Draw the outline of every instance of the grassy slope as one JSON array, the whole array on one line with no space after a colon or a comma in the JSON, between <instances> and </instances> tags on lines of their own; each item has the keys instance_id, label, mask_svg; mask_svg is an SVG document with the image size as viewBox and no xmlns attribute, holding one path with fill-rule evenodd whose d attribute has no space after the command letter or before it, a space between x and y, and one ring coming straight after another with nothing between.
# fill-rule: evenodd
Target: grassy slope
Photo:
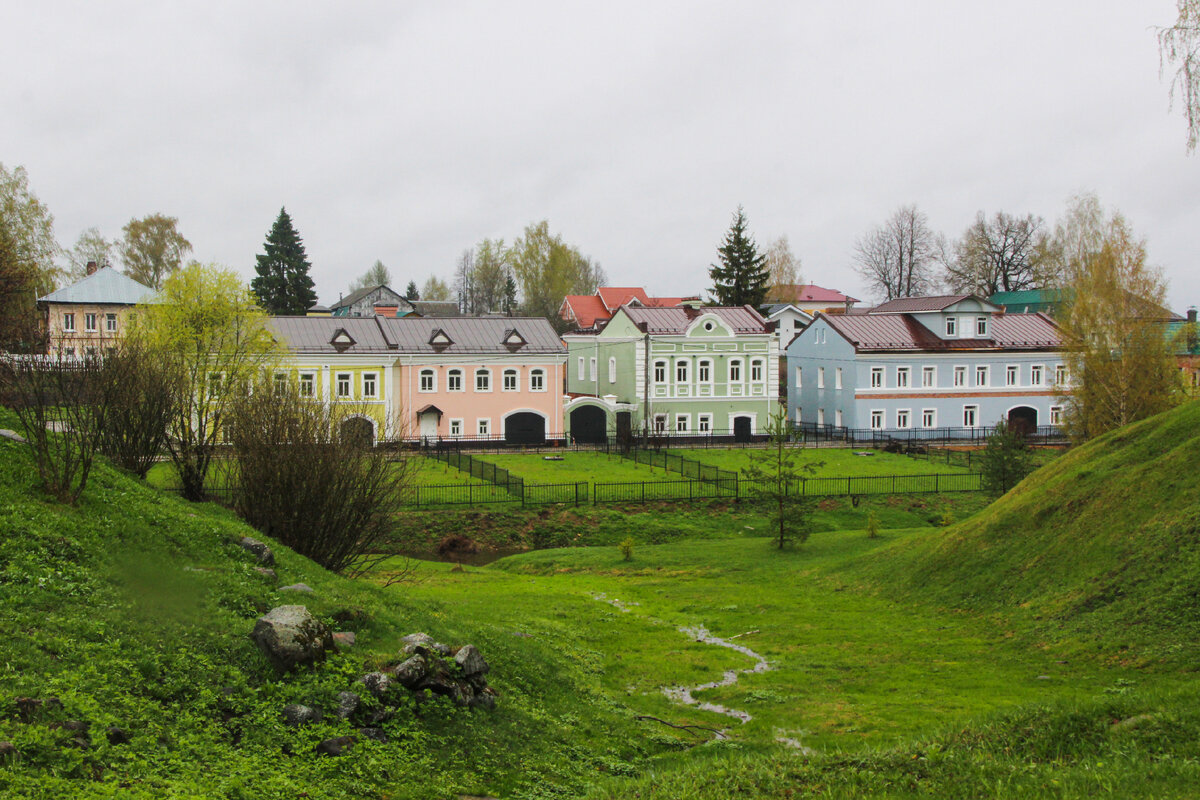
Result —
<instances>
[{"instance_id":1,"label":"grassy slope","mask_svg":"<svg viewBox=\"0 0 1200 800\"><path fill-rule=\"evenodd\" d=\"M1161 661L1195 666L1200 655L1200 414L1200 403L1192 403L1100 438L1047 465L980 514L946 531L935 531L864 558L859 575L894 595L1003 615L1007 619L1029 621L1037 635L1065 647L1097 651L1110 658L1134 664Z\"/></svg>"},{"instance_id":2,"label":"grassy slope","mask_svg":"<svg viewBox=\"0 0 1200 800\"><path fill-rule=\"evenodd\" d=\"M517 637L504 619L470 620L439 604L411 601L400 593L339 578L277 546L279 583L305 582L317 590L314 595L281 594L253 569L253 561L231 540L250 531L225 511L210 505L190 506L99 465L78 508L46 503L33 485L33 468L26 447L0 441L0 740L16 745L19 756L0 756L0 797L300 797L450 797L465 793L537 796L548 786L568 789L597 774L626 768L624 763L655 746L624 713L600 694L597 676L565 627L544 627L536 638ZM327 705L368 666L392 657L402 636L419 629L451 643L475 642L494 668L490 678L503 697L494 713L469 713L437 699L386 724L392 745L361 744L341 759L319 758L311 750L320 739L352 732L348 723L328 722L296 730L283 727L278 713L287 702ZM351 619L334 627L357 631L360 645L316 670L278 679L247 638L256 618L270 606L301 602L327 621L339 613ZM58 696L64 705L30 725L17 719L15 698ZM80 750L55 723L77 718L90 722L92 747ZM112 724L132 732L131 745L109 745L103 731ZM0 427L13 427L11 418L0 414ZM580 709L586 709L587 726L578 725Z\"/></svg>"},{"instance_id":3,"label":"grassy slope","mask_svg":"<svg viewBox=\"0 0 1200 800\"><path fill-rule=\"evenodd\" d=\"M814 476L829 477L897 475L957 474L969 471L965 467L936 460L920 459L879 450L835 448L804 448L799 450L798 463L821 463ZM720 468L740 472L750 465L752 449L748 448L672 449L670 453ZM870 452L867 456L855 455L859 452Z\"/></svg>"}]
</instances>

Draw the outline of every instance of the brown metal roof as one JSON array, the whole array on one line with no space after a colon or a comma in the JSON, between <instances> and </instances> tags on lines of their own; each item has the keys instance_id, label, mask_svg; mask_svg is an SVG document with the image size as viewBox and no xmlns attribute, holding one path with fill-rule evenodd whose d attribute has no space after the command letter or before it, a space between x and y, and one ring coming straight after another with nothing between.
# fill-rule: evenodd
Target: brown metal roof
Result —
<instances>
[{"instance_id":1,"label":"brown metal roof","mask_svg":"<svg viewBox=\"0 0 1200 800\"><path fill-rule=\"evenodd\" d=\"M412 317L392 318L370 317L308 317L280 316L270 318L270 326L280 340L292 351L303 353L331 353L458 354L510 353L559 354L565 352L565 347L549 323L544 318ZM434 329L442 329L453 343L437 351L429 342ZM338 351L331 342L338 329L344 329L355 343ZM505 340L514 329L527 343L517 348L506 347Z\"/></svg>"},{"instance_id":2,"label":"brown metal roof","mask_svg":"<svg viewBox=\"0 0 1200 800\"><path fill-rule=\"evenodd\" d=\"M682 335L697 318L706 314L713 314L717 316L737 334L762 334L769 333L766 320L750 306L688 308L684 307L657 308L629 306L621 307L632 321L640 325L644 323L648 333L664 335Z\"/></svg>"},{"instance_id":3,"label":"brown metal roof","mask_svg":"<svg viewBox=\"0 0 1200 800\"><path fill-rule=\"evenodd\" d=\"M912 317L900 314L890 315L822 315L828 324L854 345L857 350L969 350L992 349L998 350L1053 349L1061 347L1061 337L1054 321L1042 313L991 315L992 339L942 339Z\"/></svg>"},{"instance_id":4,"label":"brown metal roof","mask_svg":"<svg viewBox=\"0 0 1200 800\"><path fill-rule=\"evenodd\" d=\"M884 302L872 309L870 313L911 313L933 311L939 311L973 296L969 294L960 294L958 295L931 296L899 298Z\"/></svg>"}]
</instances>

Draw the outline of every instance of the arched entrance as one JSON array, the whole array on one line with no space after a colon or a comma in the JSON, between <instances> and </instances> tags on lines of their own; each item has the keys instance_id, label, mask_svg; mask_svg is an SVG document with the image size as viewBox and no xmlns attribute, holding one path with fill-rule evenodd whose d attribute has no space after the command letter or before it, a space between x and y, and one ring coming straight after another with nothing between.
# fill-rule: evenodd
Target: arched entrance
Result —
<instances>
[{"instance_id":1,"label":"arched entrance","mask_svg":"<svg viewBox=\"0 0 1200 800\"><path fill-rule=\"evenodd\" d=\"M351 417L341 423L339 431L343 442L365 447L371 447L374 443L374 435L375 431L373 422L369 419L362 417Z\"/></svg>"},{"instance_id":2,"label":"arched entrance","mask_svg":"<svg viewBox=\"0 0 1200 800\"><path fill-rule=\"evenodd\" d=\"M531 412L517 412L505 418L504 428L505 442L512 444L522 444L539 445L545 443L546 419L539 414Z\"/></svg>"},{"instance_id":3,"label":"arched entrance","mask_svg":"<svg viewBox=\"0 0 1200 800\"><path fill-rule=\"evenodd\" d=\"M738 416L733 419L734 434L735 440L740 443L750 441L752 436L752 421L750 417L744 416Z\"/></svg>"},{"instance_id":4,"label":"arched entrance","mask_svg":"<svg viewBox=\"0 0 1200 800\"><path fill-rule=\"evenodd\" d=\"M1019 406L1008 411L1007 422L1009 429L1027 436L1035 433L1038 426L1038 417L1036 409L1026 406Z\"/></svg>"},{"instance_id":5,"label":"arched entrance","mask_svg":"<svg viewBox=\"0 0 1200 800\"><path fill-rule=\"evenodd\" d=\"M607 442L607 414L604 408L594 405L584 405L573 409L570 413L571 436L574 442L600 444Z\"/></svg>"}]
</instances>

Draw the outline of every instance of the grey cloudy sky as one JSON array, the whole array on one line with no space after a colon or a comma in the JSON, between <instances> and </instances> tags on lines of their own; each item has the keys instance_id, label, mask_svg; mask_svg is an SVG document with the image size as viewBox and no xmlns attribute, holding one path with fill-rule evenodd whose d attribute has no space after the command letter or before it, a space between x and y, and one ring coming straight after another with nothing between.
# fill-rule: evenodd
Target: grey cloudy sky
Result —
<instances>
[{"instance_id":1,"label":"grey cloudy sky","mask_svg":"<svg viewBox=\"0 0 1200 800\"><path fill-rule=\"evenodd\" d=\"M1166 269L1176 310L1199 301L1200 156L1186 156L1184 119L1170 110L1152 27L1174 21L1174 0L930 0L837 2L507 3L17 3L5 2L6 73L0 84L0 163L26 166L33 189L55 214L58 239L67 247L90 225L115 238L129 218L159 211L177 216L199 259L230 265L248 277L280 205L286 205L306 243L321 300L330 301L378 257L401 283L451 273L457 255L484 237L514 238L527 223L547 217L553 229L602 264L614 285L641 284L660 294L696 293L708 287L707 267L738 203L743 204L760 245L787 234L806 280L866 297L851 265L854 240L902 204L917 203L937 229L956 237L980 210L1058 217L1072 193L1094 190L1106 207L1120 209L1148 240L1151 260Z\"/></svg>"}]
</instances>

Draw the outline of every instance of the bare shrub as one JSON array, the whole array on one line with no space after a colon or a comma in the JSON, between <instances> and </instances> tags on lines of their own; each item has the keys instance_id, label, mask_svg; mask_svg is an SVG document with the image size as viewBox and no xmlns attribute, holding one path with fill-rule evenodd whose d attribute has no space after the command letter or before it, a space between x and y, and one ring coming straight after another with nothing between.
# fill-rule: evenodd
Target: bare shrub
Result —
<instances>
[{"instance_id":1,"label":"bare shrub","mask_svg":"<svg viewBox=\"0 0 1200 800\"><path fill-rule=\"evenodd\" d=\"M385 556L376 552L391 528L390 517L400 507L409 482L406 461L353 435L342 436L342 423L362 411L347 404L329 403L299 395L297 386L275 381L272 375L262 375L247 393L239 393L230 405L229 441L236 466L229 471L235 509L252 526L334 572L360 576Z\"/></svg>"},{"instance_id":2,"label":"bare shrub","mask_svg":"<svg viewBox=\"0 0 1200 800\"><path fill-rule=\"evenodd\" d=\"M0 364L0 381L6 401L20 419L29 446L32 450L43 489L58 502L73 504L84 491L105 423L108 399L98 375L102 368L100 358L92 354L79 358L58 354L43 356L8 356Z\"/></svg>"},{"instance_id":3,"label":"bare shrub","mask_svg":"<svg viewBox=\"0 0 1200 800\"><path fill-rule=\"evenodd\" d=\"M129 336L105 356L99 375L109 401L100 444L102 452L120 467L142 478L165 449L167 426L174 414L177 395L173 373L161 356L150 349L137 336Z\"/></svg>"}]
</instances>

